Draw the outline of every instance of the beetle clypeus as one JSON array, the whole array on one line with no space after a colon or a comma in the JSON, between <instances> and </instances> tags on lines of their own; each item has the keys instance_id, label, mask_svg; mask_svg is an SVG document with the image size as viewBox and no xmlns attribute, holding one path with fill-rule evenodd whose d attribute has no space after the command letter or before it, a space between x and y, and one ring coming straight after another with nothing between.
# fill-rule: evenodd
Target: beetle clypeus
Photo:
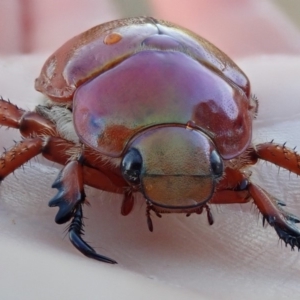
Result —
<instances>
[{"instance_id":1,"label":"beetle clypeus","mask_svg":"<svg viewBox=\"0 0 300 300\"><path fill-rule=\"evenodd\" d=\"M256 145L251 144L252 121L257 112L258 102L250 94L250 84L246 76L231 59L206 40L187 30L171 23L149 17L140 17L114 21L97 26L71 39L48 58L34 86L49 99L32 112L22 110L4 99L0 99L0 125L19 129L24 139L1 156L0 180L40 153L48 159L64 166L53 185L59 191L48 205L60 207L55 220L59 224L70 221L69 236L74 246L86 256L109 263L116 263L111 259L99 254L82 239L83 225L82 207L85 202L84 184L109 192L123 194L121 213L128 216L134 206L134 193L141 192L145 198L148 229L152 231L151 210L159 217L164 213L201 214L205 209L209 223L213 225L213 218L208 204L245 203L252 199L264 218L276 231L279 237L293 249L300 247L300 231L295 225L300 219L282 209L283 203L250 181L250 173L245 170L260 159L268 161L300 175L300 157L295 151L273 142Z\"/></svg>"}]
</instances>

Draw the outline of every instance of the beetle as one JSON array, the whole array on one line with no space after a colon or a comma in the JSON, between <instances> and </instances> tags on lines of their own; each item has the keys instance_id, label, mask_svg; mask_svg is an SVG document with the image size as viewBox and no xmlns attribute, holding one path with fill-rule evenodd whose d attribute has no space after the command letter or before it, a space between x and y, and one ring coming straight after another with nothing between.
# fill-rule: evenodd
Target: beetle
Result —
<instances>
[{"instance_id":1,"label":"beetle","mask_svg":"<svg viewBox=\"0 0 300 300\"><path fill-rule=\"evenodd\" d=\"M49 203L49 207L59 207L55 220L59 224L70 222L68 230L70 241L83 255L108 263L117 263L112 259L99 254L83 239L83 206L86 201L84 185L113 193L122 194L121 215L127 215L133 210L135 193L140 193L144 196L146 207L146 217L149 230L153 230L151 212L160 217L165 213L202 214L205 210L210 226L214 222L209 204L246 203L252 200L262 215L263 223L267 222L274 228L280 238L293 249L300 247L300 231L296 225L300 219L284 210L284 203L251 181L247 168L262 159L300 175L300 156L294 150L273 142L254 145L252 141L252 123L258 112L258 101L251 93L250 82L241 69L225 54L205 39L186 29L172 23L150 17L138 17L112 21L95 27L69 40L47 59L35 84L35 89L45 95L47 100L32 111L26 111L3 99L0 100L0 125L18 129L24 138L0 157L0 180L40 153L49 160L64 165L52 187L59 191Z\"/></svg>"}]
</instances>

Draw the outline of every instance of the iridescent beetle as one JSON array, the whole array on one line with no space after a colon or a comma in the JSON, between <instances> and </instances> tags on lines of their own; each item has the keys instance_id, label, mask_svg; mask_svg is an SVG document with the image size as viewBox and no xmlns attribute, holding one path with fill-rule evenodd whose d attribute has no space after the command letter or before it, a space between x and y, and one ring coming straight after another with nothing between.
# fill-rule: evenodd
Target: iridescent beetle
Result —
<instances>
[{"instance_id":1,"label":"iridescent beetle","mask_svg":"<svg viewBox=\"0 0 300 300\"><path fill-rule=\"evenodd\" d=\"M209 225L214 223L208 204L243 203L253 200L264 218L276 231L279 237L293 249L300 247L300 231L294 224L300 222L299 218L284 211L282 202L251 182L245 168L256 163L260 159L271 162L300 176L300 157L295 151L271 142L255 146L251 144L252 121L257 112L258 103L250 94L250 84L246 76L231 59L206 40L187 30L171 23L149 17L141 17L114 21L97 26L69 40L47 60L34 87L49 99L45 104L37 106L34 112L27 112L4 100L0 100L0 125L19 129L24 139L1 156L0 176L2 180L13 171L40 153L48 159L64 166L53 185L59 191L48 205L60 207L55 220L59 224L70 221L69 236L74 246L86 256L109 263L116 261L99 254L82 239L83 223L82 207L85 201L84 184L109 192L123 194L121 213L126 216L133 209L134 193L139 192L143 194L146 204L146 213L149 230L153 230L150 212L154 212L159 218L162 213L201 213L206 210Z\"/></svg>"}]
</instances>

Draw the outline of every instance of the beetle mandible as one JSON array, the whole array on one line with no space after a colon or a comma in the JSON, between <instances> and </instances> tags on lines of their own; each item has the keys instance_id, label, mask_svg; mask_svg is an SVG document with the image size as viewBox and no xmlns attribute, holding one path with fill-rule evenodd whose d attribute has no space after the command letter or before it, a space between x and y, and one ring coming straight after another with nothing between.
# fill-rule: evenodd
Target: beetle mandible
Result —
<instances>
[{"instance_id":1,"label":"beetle mandible","mask_svg":"<svg viewBox=\"0 0 300 300\"><path fill-rule=\"evenodd\" d=\"M36 80L35 88L46 96L47 100L32 111L26 111L3 99L0 100L0 125L18 129L24 139L1 156L0 176L1 180L38 154L64 166L52 186L58 190L56 196L49 202L49 206L59 208L55 221L59 224L69 222L69 237L74 246L86 256L108 263L117 263L112 259L99 254L83 240L83 206L85 199L84 185L114 193L122 194L121 214L128 215L134 206L134 195L139 192L144 196L148 229L153 230L151 211L160 218L163 213L201 214L205 210L209 224L214 224L209 204L242 203L253 201L263 216L263 223L268 222L275 230L280 238L293 249L300 247L300 232L295 224L300 222L299 218L283 210L284 203L250 181L250 173L245 169L260 160L265 160L300 175L300 156L293 150L274 142L252 145L252 122L258 111L258 101L250 94L250 84L248 78L230 58L209 42L190 31L169 22L147 17L140 17L113 21L95 27L71 39L49 57Z\"/></svg>"}]
</instances>

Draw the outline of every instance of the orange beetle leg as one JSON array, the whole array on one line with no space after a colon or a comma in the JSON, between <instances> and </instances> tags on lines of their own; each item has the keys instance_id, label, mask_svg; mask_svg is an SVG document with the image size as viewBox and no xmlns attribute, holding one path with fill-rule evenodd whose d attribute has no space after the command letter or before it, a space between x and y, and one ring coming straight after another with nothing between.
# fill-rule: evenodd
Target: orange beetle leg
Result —
<instances>
[{"instance_id":1,"label":"orange beetle leg","mask_svg":"<svg viewBox=\"0 0 300 300\"><path fill-rule=\"evenodd\" d=\"M82 164L77 161L70 161L59 173L57 178L53 183L52 187L58 189L58 193L50 200L49 205L51 207L59 206L59 210L56 216L55 221L56 223L61 224L65 223L70 220L73 216L75 208L79 203L83 203L85 199L85 194L83 186L83 171Z\"/></svg>"},{"instance_id":2,"label":"orange beetle leg","mask_svg":"<svg viewBox=\"0 0 300 300\"><path fill-rule=\"evenodd\" d=\"M13 128L19 128L19 123L25 111L19 108L15 105L1 98L0 99L0 124L3 126L7 126Z\"/></svg>"},{"instance_id":3,"label":"orange beetle leg","mask_svg":"<svg viewBox=\"0 0 300 300\"><path fill-rule=\"evenodd\" d=\"M251 199L249 193L247 189L248 185L248 177L238 169L231 168L227 167L225 170L223 178L219 181L215 193L210 201L211 204L224 204L243 203L248 203Z\"/></svg>"},{"instance_id":4,"label":"orange beetle leg","mask_svg":"<svg viewBox=\"0 0 300 300\"><path fill-rule=\"evenodd\" d=\"M274 228L278 235L285 243L290 245L293 250L295 247L300 248L300 230L294 225L300 222L299 218L283 210L284 203L269 194L260 187L249 182L247 177L237 169L225 168L225 174L221 181L218 183L217 190L210 202L214 204L239 203L245 203L252 199L263 216L263 225L266 221ZM299 170L298 161L299 163L299 155L293 151L282 146L271 143L258 145L257 154L254 150L252 154L258 158L267 160L298 174Z\"/></svg>"},{"instance_id":5,"label":"orange beetle leg","mask_svg":"<svg viewBox=\"0 0 300 300\"><path fill-rule=\"evenodd\" d=\"M58 192L54 198L49 202L49 206L59 206L59 211L56 216L55 220L59 225L66 222L73 218L69 227L69 238L73 245L82 253L88 257L101 261L113 264L117 262L99 254L82 239L83 229L83 218L82 205L85 199L85 194L83 186L83 167L81 159L78 161L70 161L60 172L52 187L57 188Z\"/></svg>"},{"instance_id":6,"label":"orange beetle leg","mask_svg":"<svg viewBox=\"0 0 300 300\"><path fill-rule=\"evenodd\" d=\"M112 180L105 174L99 170L94 169L86 166L83 166L84 178L84 184L105 191L115 193L123 194L124 192L124 186L118 185L116 181Z\"/></svg>"},{"instance_id":7,"label":"orange beetle leg","mask_svg":"<svg viewBox=\"0 0 300 300\"><path fill-rule=\"evenodd\" d=\"M247 189L248 183L248 179L246 175L237 169L227 167L224 172L223 178L219 181L214 194L212 198L209 202L209 204L225 204L242 203L246 203L250 201L249 193ZM207 216L209 224L212 225L213 223L213 217L208 206L209 205L205 205L196 213L201 214L203 208L206 208Z\"/></svg>"},{"instance_id":8,"label":"orange beetle leg","mask_svg":"<svg viewBox=\"0 0 300 300\"><path fill-rule=\"evenodd\" d=\"M0 101L0 126L7 126L13 128L19 129L22 136L27 137L42 135L54 135L56 131L54 124L37 113L35 112L28 112L24 110L19 108L15 105L1 98Z\"/></svg>"},{"instance_id":9,"label":"orange beetle leg","mask_svg":"<svg viewBox=\"0 0 300 300\"><path fill-rule=\"evenodd\" d=\"M94 168L84 165L83 166L83 176L84 184L94 187L101 190L116 193L124 193L124 186L128 186L122 177L110 171L106 172L105 165L107 169L107 160L100 161L99 157L94 159ZM61 138L57 137L49 137L45 146L43 150L43 156L49 160L58 163L62 165L66 165L70 159L75 160L71 158L74 148L75 144L71 142ZM90 162L90 155L89 151L85 151L82 155L83 156L84 164ZM105 173L100 170L105 169Z\"/></svg>"},{"instance_id":10,"label":"orange beetle leg","mask_svg":"<svg viewBox=\"0 0 300 300\"><path fill-rule=\"evenodd\" d=\"M256 154L259 158L269 162L273 163L278 166L282 167L296 174L300 175L300 155L294 150L285 147L285 144L281 145L270 142L271 143L266 143L260 144L256 146Z\"/></svg>"},{"instance_id":11,"label":"orange beetle leg","mask_svg":"<svg viewBox=\"0 0 300 300\"><path fill-rule=\"evenodd\" d=\"M300 222L299 218L283 210L284 203L269 194L261 188L250 183L249 187L249 191L255 203L263 216L263 222L267 221L276 231L280 239L284 241L286 245L289 244L293 250L295 247L300 248L300 230L294 225ZM285 146L285 144L282 145L271 142L257 145L255 150L255 154L258 158L272 163L280 167L282 167L296 174L300 175L300 156L294 149L290 149Z\"/></svg>"},{"instance_id":12,"label":"orange beetle leg","mask_svg":"<svg viewBox=\"0 0 300 300\"><path fill-rule=\"evenodd\" d=\"M0 159L0 180L2 180L8 175L32 158L41 153L43 146L43 140L40 138L33 138L31 139L29 138L15 144L11 149L3 153Z\"/></svg>"},{"instance_id":13,"label":"orange beetle leg","mask_svg":"<svg viewBox=\"0 0 300 300\"><path fill-rule=\"evenodd\" d=\"M240 203L240 204L249 202L251 199L251 197L249 197L249 192L246 190L242 191L224 190L222 191L217 191L212 198L209 203L212 204L229 204Z\"/></svg>"},{"instance_id":14,"label":"orange beetle leg","mask_svg":"<svg viewBox=\"0 0 300 300\"><path fill-rule=\"evenodd\" d=\"M269 194L257 185L250 183L248 188L251 195L260 212L262 213L263 217L263 225L267 221L276 231L280 239L284 241L286 245L289 244L293 250L295 247L300 248L300 231L295 225L295 223L299 223L300 219L292 214L288 213L281 208L284 204L280 201Z\"/></svg>"}]
</instances>

